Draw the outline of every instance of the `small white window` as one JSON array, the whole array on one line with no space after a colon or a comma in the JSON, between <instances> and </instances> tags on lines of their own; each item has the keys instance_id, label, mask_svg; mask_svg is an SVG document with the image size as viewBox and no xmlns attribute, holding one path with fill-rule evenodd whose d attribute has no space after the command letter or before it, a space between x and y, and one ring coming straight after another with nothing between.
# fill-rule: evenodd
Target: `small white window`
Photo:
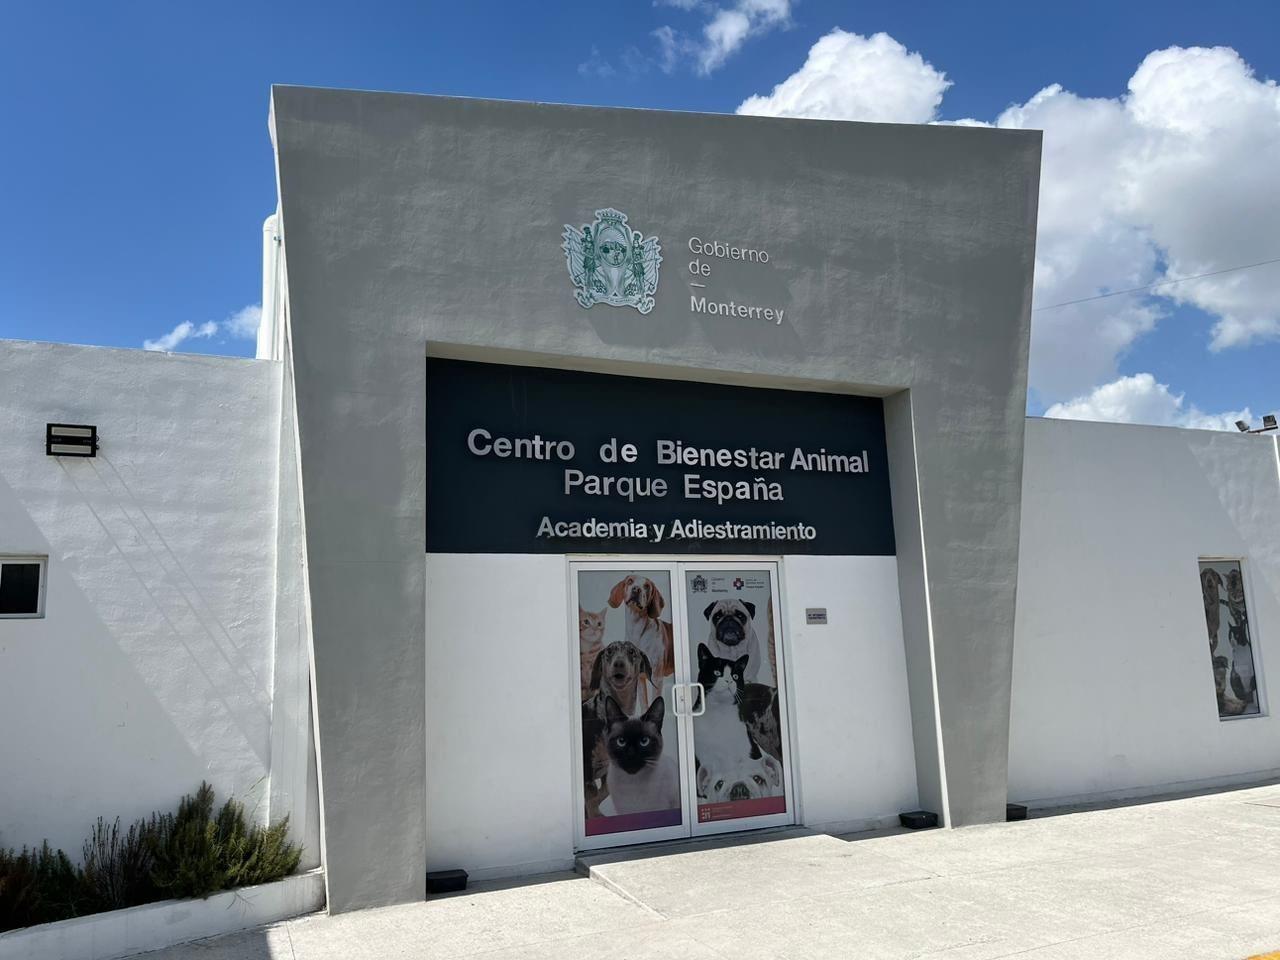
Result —
<instances>
[{"instance_id":1,"label":"small white window","mask_svg":"<svg viewBox=\"0 0 1280 960\"><path fill-rule=\"evenodd\" d=\"M38 618L44 616L44 603L47 557L29 556L0 556L0 619Z\"/></svg>"}]
</instances>

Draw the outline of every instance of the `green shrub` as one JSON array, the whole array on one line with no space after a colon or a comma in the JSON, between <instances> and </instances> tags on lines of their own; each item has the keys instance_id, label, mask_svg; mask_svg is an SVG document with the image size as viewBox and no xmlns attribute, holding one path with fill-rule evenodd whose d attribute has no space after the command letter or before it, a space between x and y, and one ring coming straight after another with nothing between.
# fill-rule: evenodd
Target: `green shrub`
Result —
<instances>
[{"instance_id":1,"label":"green shrub","mask_svg":"<svg viewBox=\"0 0 1280 960\"><path fill-rule=\"evenodd\" d=\"M122 834L120 817L109 825L100 816L82 850L82 867L86 882L102 910L118 909L150 902L160 898L151 876L154 860L151 837L148 821L139 819Z\"/></svg>"},{"instance_id":2,"label":"green shrub","mask_svg":"<svg viewBox=\"0 0 1280 960\"><path fill-rule=\"evenodd\" d=\"M222 889L271 882L292 873L300 861L302 849L288 841L288 818L267 828L247 823L243 806L230 798L213 817L214 792L206 782L195 795L183 798L177 814L154 819L152 833L154 856L152 879L156 886L175 897L206 897Z\"/></svg>"},{"instance_id":3,"label":"green shrub","mask_svg":"<svg viewBox=\"0 0 1280 960\"><path fill-rule=\"evenodd\" d=\"M12 850L0 849L0 931L26 926L40 921L35 919L39 897L34 866L30 852L25 847L20 854Z\"/></svg>"},{"instance_id":4,"label":"green shrub","mask_svg":"<svg viewBox=\"0 0 1280 960\"><path fill-rule=\"evenodd\" d=\"M279 823L265 828L255 824L248 831L232 848L229 860L231 886L249 886L270 882L293 873L301 860L302 848L287 841L289 816L285 816Z\"/></svg>"},{"instance_id":5,"label":"green shrub","mask_svg":"<svg viewBox=\"0 0 1280 960\"><path fill-rule=\"evenodd\" d=\"M94 896L85 883L82 871L76 868L62 850L52 850L46 840L39 849L0 850L0 931L79 916L95 910Z\"/></svg>"},{"instance_id":6,"label":"green shrub","mask_svg":"<svg viewBox=\"0 0 1280 960\"><path fill-rule=\"evenodd\" d=\"M202 783L195 796L184 796L176 813L153 817L150 826L151 847L153 859L151 877L157 887L172 898L205 897L226 887L229 879L219 838L219 827L212 817L214 791L208 783Z\"/></svg>"},{"instance_id":7,"label":"green shrub","mask_svg":"<svg viewBox=\"0 0 1280 960\"><path fill-rule=\"evenodd\" d=\"M46 841L39 850L0 850L0 931L171 898L206 897L221 890L279 880L296 870L303 850L288 841L288 818L268 827L247 823L243 805L229 798L214 816L214 790L204 782L194 795L183 797L175 813L157 814L134 823L122 833L119 817L110 824L100 817L82 848L83 864L76 867L62 850L52 850Z\"/></svg>"}]
</instances>

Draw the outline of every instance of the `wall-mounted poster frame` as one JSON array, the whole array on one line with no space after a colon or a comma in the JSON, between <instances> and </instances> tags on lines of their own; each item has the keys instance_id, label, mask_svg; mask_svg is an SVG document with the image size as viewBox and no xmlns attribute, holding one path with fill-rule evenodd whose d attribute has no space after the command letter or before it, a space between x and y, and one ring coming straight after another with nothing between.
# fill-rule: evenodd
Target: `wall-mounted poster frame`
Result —
<instances>
[{"instance_id":1,"label":"wall-mounted poster frame","mask_svg":"<svg viewBox=\"0 0 1280 960\"><path fill-rule=\"evenodd\" d=\"M1249 565L1243 556L1202 556L1197 563L1217 709L1220 721L1267 716L1267 710L1257 626L1249 600L1253 595Z\"/></svg>"}]
</instances>

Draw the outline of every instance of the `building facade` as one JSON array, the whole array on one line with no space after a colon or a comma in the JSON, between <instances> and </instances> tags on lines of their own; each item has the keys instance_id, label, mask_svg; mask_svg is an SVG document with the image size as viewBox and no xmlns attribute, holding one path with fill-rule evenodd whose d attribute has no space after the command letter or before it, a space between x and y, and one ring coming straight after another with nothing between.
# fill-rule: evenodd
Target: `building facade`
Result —
<instances>
[{"instance_id":1,"label":"building facade","mask_svg":"<svg viewBox=\"0 0 1280 960\"><path fill-rule=\"evenodd\" d=\"M907 809L928 808L949 828L1004 819L1007 799L1046 804L1270 775L1278 735L1267 713L1264 650L1280 584L1280 466L1273 437L1027 420L1024 414L1040 139L1036 132L675 114L280 87L271 98L280 205L266 227L259 361L222 361L17 343L0 350L9 407L0 429L0 553L43 571L40 617L0 621L4 724L28 724L38 707L37 682L56 663L100 661L119 675L78 714L2 759L21 774L0 786L0 843L58 837L99 813L146 812L207 774L221 790L262 797L261 818L285 814L324 871L331 911L421 898L426 870L462 867L478 879L565 869L580 850L790 824L841 832L886 825ZM100 456L73 462L44 453L45 422L97 424ZM73 739L96 778L50 773ZM65 670L73 689L101 671ZM78 803L52 815L49 802L71 793Z\"/></svg>"}]
</instances>

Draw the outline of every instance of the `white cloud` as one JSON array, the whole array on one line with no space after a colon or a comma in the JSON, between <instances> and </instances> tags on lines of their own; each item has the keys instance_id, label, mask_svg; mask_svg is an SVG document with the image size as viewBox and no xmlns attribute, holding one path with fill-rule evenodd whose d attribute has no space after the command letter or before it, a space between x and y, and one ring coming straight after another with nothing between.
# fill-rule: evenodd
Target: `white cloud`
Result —
<instances>
[{"instance_id":1,"label":"white cloud","mask_svg":"<svg viewBox=\"0 0 1280 960\"><path fill-rule=\"evenodd\" d=\"M600 54L599 49L593 45L591 49L591 56L577 67L579 74L585 77L609 78L615 75L616 71L610 62Z\"/></svg>"},{"instance_id":2,"label":"white cloud","mask_svg":"<svg viewBox=\"0 0 1280 960\"><path fill-rule=\"evenodd\" d=\"M173 352L190 339L210 339L219 334L237 339L255 339L261 319L261 306L253 303L230 314L223 322L207 321L198 325L188 321L181 322L167 333L155 339L144 339L143 349L149 351Z\"/></svg>"},{"instance_id":3,"label":"white cloud","mask_svg":"<svg viewBox=\"0 0 1280 960\"><path fill-rule=\"evenodd\" d=\"M1043 402L1082 400L1095 385L1117 382L1120 359L1177 304L1192 304L1215 318L1207 345L1214 351L1280 337L1280 263L1158 287L1148 295L1127 295L1058 307L1060 303L1280 257L1280 196L1275 171L1280 151L1280 90L1274 81L1259 80L1236 52L1228 48L1170 48L1150 53L1135 70L1124 95L1087 99L1054 84L1002 112L991 124L972 118L955 123L1044 130L1030 372L1030 386ZM765 96L747 98L737 112L836 119L926 122L934 119L948 84L943 73L887 35L864 37L835 29L814 44L804 65Z\"/></svg>"},{"instance_id":4,"label":"white cloud","mask_svg":"<svg viewBox=\"0 0 1280 960\"><path fill-rule=\"evenodd\" d=\"M669 74L673 72L678 64L682 51L682 39L672 27L664 25L651 32L657 42L659 49L659 66L662 71Z\"/></svg>"},{"instance_id":5,"label":"white cloud","mask_svg":"<svg viewBox=\"0 0 1280 960\"><path fill-rule=\"evenodd\" d=\"M836 28L813 44L804 65L765 96L750 96L736 109L739 114L894 122L923 123L934 119L945 90L951 85L944 74L884 32L867 37Z\"/></svg>"},{"instance_id":6,"label":"white cloud","mask_svg":"<svg viewBox=\"0 0 1280 960\"><path fill-rule=\"evenodd\" d=\"M1040 307L1091 297L1105 290L1125 289L1148 284L1158 277L1159 253L1145 228L1119 212L1126 201L1126 184L1119 171L1128 164L1137 142L1124 106L1117 100L1080 98L1055 85L1041 91L1025 104L1008 108L997 121L1001 127L1044 129L1034 305ZM1154 329L1163 312L1146 297L1127 296L1040 311L1033 316L1030 382L1039 395L1053 400L1076 395L1090 386L1115 377L1120 356L1143 334Z\"/></svg>"},{"instance_id":7,"label":"white cloud","mask_svg":"<svg viewBox=\"0 0 1280 960\"><path fill-rule=\"evenodd\" d=\"M1184 394L1174 394L1167 384L1160 383L1149 373L1138 373L1097 387L1082 396L1050 406L1044 416L1057 418L1176 426L1199 429L1236 430L1235 420L1253 421L1249 409L1214 414L1201 411L1193 404L1186 403Z\"/></svg>"},{"instance_id":8,"label":"white cloud","mask_svg":"<svg viewBox=\"0 0 1280 960\"><path fill-rule=\"evenodd\" d=\"M752 31L752 20L743 10L736 9L719 9L703 29L705 42L699 53L698 69L700 73L707 74L723 64L745 41Z\"/></svg>"},{"instance_id":9,"label":"white cloud","mask_svg":"<svg viewBox=\"0 0 1280 960\"><path fill-rule=\"evenodd\" d=\"M621 62L631 79L648 72L653 64L652 59L645 55L634 45L629 45L624 51L621 58Z\"/></svg>"},{"instance_id":10,"label":"white cloud","mask_svg":"<svg viewBox=\"0 0 1280 960\"><path fill-rule=\"evenodd\" d=\"M148 339L143 341L143 350L170 352L175 350L187 340L195 338L210 338L218 331L218 324L212 321L201 324L197 326L188 321L183 321L177 325L169 332L154 340Z\"/></svg>"},{"instance_id":11,"label":"white cloud","mask_svg":"<svg viewBox=\"0 0 1280 960\"><path fill-rule=\"evenodd\" d=\"M1232 49L1172 48L1149 53L1130 80L1127 96L1087 100L1053 85L997 119L997 126L1040 128L1045 131L1035 301L1041 306L1179 277L1187 277L1280 256L1280 240L1273 225L1280 221L1280 195L1273 170L1280 152L1280 92L1273 81L1260 81ZM1062 397L1114 376L1122 353L1161 319L1161 302L1197 306L1215 317L1209 348L1217 350L1280 337L1280 265L1158 287L1150 297L1124 296L1036 313L1032 333L1031 383L1043 397Z\"/></svg>"},{"instance_id":12,"label":"white cloud","mask_svg":"<svg viewBox=\"0 0 1280 960\"><path fill-rule=\"evenodd\" d=\"M223 323L222 327L226 333L233 337L243 339L255 339L261 322L262 310L260 304L253 304L242 308L229 316Z\"/></svg>"},{"instance_id":13,"label":"white cloud","mask_svg":"<svg viewBox=\"0 0 1280 960\"><path fill-rule=\"evenodd\" d=\"M663 0L659 5L674 7L686 12L702 11L707 17L699 36L686 35L667 24L652 32L659 48L659 66L666 72L671 73L680 60L691 59L698 73L706 75L719 68L750 39L790 23L791 0L736 0L728 6L718 6L697 0Z\"/></svg>"},{"instance_id":14,"label":"white cloud","mask_svg":"<svg viewBox=\"0 0 1280 960\"><path fill-rule=\"evenodd\" d=\"M1167 252L1170 276L1189 276L1280 256L1280 239L1275 228L1280 219L1280 193L1275 175L1280 156L1280 90L1274 81L1261 81L1233 49L1173 48L1149 54L1130 81L1128 107L1146 137L1140 171L1132 179L1132 204L1137 215L1149 221L1153 240ZM1161 294L1202 308L1217 316L1211 348L1217 350L1280 337L1280 266L1270 266L1174 285Z\"/></svg>"}]
</instances>

